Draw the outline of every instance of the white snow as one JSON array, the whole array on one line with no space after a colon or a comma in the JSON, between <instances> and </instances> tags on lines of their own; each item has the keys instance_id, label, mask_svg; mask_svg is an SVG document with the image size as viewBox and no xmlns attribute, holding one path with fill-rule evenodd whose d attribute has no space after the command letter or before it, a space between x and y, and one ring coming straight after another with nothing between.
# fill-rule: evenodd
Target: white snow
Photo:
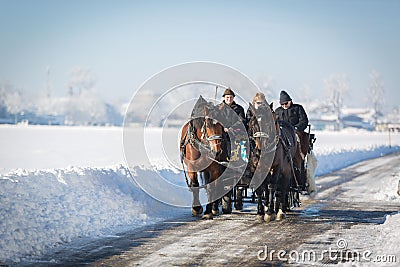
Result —
<instances>
[{"instance_id":1,"label":"white snow","mask_svg":"<svg viewBox=\"0 0 400 267\"><path fill-rule=\"evenodd\" d=\"M0 126L0 263L18 262L27 257L42 254L55 246L84 237L97 237L112 234L125 229L130 229L172 217L190 213L189 209L171 207L154 200L141 190L134 181L135 176L148 177L160 174L167 179L185 185L184 178L177 164L178 151L167 160L160 156L150 162L157 162L156 166L147 165L146 152L139 149L136 154L134 171L129 172L124 161L122 138L122 128L31 126ZM400 134L391 134L391 148L387 133L356 131L346 132L315 132L317 139L314 150L318 160L317 175L321 175L369 158L377 157L400 150ZM381 246L400 246L398 226L400 222L400 214L389 216L384 224L375 226L371 231L379 231L393 238L382 240ZM389 201L397 201L399 197L395 194L387 194L389 188L397 187L396 179L400 177L382 177L379 183L371 190L375 199ZM167 129L163 137L168 146L177 147L177 129ZM161 129L154 129L150 149L159 149L161 142L156 138ZM153 151L152 155L163 155L162 152ZM137 129L139 137L142 129Z\"/></svg>"}]
</instances>

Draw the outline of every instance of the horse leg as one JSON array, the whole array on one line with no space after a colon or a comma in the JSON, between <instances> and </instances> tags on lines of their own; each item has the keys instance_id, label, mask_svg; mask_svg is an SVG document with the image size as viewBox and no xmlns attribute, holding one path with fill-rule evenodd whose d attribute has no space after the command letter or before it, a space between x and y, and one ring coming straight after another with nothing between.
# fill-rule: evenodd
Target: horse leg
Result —
<instances>
[{"instance_id":1,"label":"horse leg","mask_svg":"<svg viewBox=\"0 0 400 267\"><path fill-rule=\"evenodd\" d=\"M235 201L234 206L236 210L242 210L243 208L243 188L241 187L236 187L235 194Z\"/></svg>"},{"instance_id":2,"label":"horse leg","mask_svg":"<svg viewBox=\"0 0 400 267\"><path fill-rule=\"evenodd\" d=\"M211 186L215 189L210 190L209 194L209 202L212 203L212 215L217 216L219 216L219 210L220 198L217 198L217 183L218 181L214 178L220 176L220 171L221 173L219 166L213 164L214 168L211 168L207 173L207 177L206 175L207 181L207 183L210 183L214 186ZM213 181L211 180L214 179Z\"/></svg>"},{"instance_id":3,"label":"horse leg","mask_svg":"<svg viewBox=\"0 0 400 267\"><path fill-rule=\"evenodd\" d=\"M274 208L275 202L274 200L275 198L276 184L268 183L268 189L267 187L268 193L268 209L264 217L264 219L267 223L276 219L275 206Z\"/></svg>"},{"instance_id":4,"label":"horse leg","mask_svg":"<svg viewBox=\"0 0 400 267\"><path fill-rule=\"evenodd\" d=\"M276 205L276 210L278 211L276 220L281 220L286 218L286 203L287 195L289 184L289 180L291 179L291 175L290 171L287 170L290 168L286 168L286 171L282 173L282 176L280 177L278 191Z\"/></svg>"},{"instance_id":5,"label":"horse leg","mask_svg":"<svg viewBox=\"0 0 400 267\"><path fill-rule=\"evenodd\" d=\"M232 212L232 204L231 202L232 190L229 190L222 198L222 213L225 214L231 214Z\"/></svg>"},{"instance_id":6,"label":"horse leg","mask_svg":"<svg viewBox=\"0 0 400 267\"><path fill-rule=\"evenodd\" d=\"M213 219L213 210L212 212L213 206L213 185L214 184L210 183L210 174L208 170L207 170L203 172L204 178L204 180L207 185L207 189L206 189L208 201L207 200L206 208L204 212L203 219Z\"/></svg>"},{"instance_id":7,"label":"horse leg","mask_svg":"<svg viewBox=\"0 0 400 267\"><path fill-rule=\"evenodd\" d=\"M213 203L212 192L210 184L207 185L207 189L208 203L206 205L206 209L203 216L203 219L213 219L213 211L212 213Z\"/></svg>"},{"instance_id":8,"label":"horse leg","mask_svg":"<svg viewBox=\"0 0 400 267\"><path fill-rule=\"evenodd\" d=\"M211 203L212 213L212 215L217 216L219 216L219 208L220 198L219 200L216 196L217 194L216 190L217 186L217 182L216 180L212 182L214 189L212 190L210 190L208 198L209 199L209 203Z\"/></svg>"},{"instance_id":9,"label":"horse leg","mask_svg":"<svg viewBox=\"0 0 400 267\"><path fill-rule=\"evenodd\" d=\"M212 207L212 203L207 203L206 205L206 209L203 216L203 219L213 219Z\"/></svg>"},{"instance_id":10,"label":"horse leg","mask_svg":"<svg viewBox=\"0 0 400 267\"><path fill-rule=\"evenodd\" d=\"M284 191L277 191L277 195L276 206L275 206L277 211L278 210L276 218L276 220L281 220L286 218L285 205L286 201L285 200L286 196L286 192Z\"/></svg>"},{"instance_id":11,"label":"horse leg","mask_svg":"<svg viewBox=\"0 0 400 267\"><path fill-rule=\"evenodd\" d=\"M195 216L199 216L202 214L203 210L203 208L200 202L199 197L199 185L196 172L189 172L189 176L191 181L190 184L190 188L192 192L193 196L192 207L192 215Z\"/></svg>"},{"instance_id":12,"label":"horse leg","mask_svg":"<svg viewBox=\"0 0 400 267\"><path fill-rule=\"evenodd\" d=\"M215 216L219 216L219 205L220 199L218 199L212 202L212 214Z\"/></svg>"},{"instance_id":13,"label":"horse leg","mask_svg":"<svg viewBox=\"0 0 400 267\"><path fill-rule=\"evenodd\" d=\"M206 208L204 212L203 219L213 219L212 206L212 202L208 202L206 205ZM207 191L208 197L208 201L210 201L210 191L208 190L207 189L208 193Z\"/></svg>"},{"instance_id":14,"label":"horse leg","mask_svg":"<svg viewBox=\"0 0 400 267\"><path fill-rule=\"evenodd\" d=\"M270 201L269 203L269 197L270 195L267 185L265 185L265 191L264 189L265 194L264 209L264 215L265 213L266 212L267 212L269 205Z\"/></svg>"},{"instance_id":15,"label":"horse leg","mask_svg":"<svg viewBox=\"0 0 400 267\"><path fill-rule=\"evenodd\" d=\"M264 221L264 218L265 212L263 203L262 198L264 190L264 185L263 183L256 189L257 201L257 221L261 222L260 223Z\"/></svg>"}]
</instances>

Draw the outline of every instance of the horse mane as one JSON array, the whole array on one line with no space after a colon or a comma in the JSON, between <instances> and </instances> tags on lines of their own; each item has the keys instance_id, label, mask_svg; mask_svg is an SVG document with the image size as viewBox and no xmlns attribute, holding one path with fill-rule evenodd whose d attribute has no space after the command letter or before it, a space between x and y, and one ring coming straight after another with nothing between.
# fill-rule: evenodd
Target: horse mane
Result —
<instances>
[{"instance_id":1,"label":"horse mane","mask_svg":"<svg viewBox=\"0 0 400 267\"><path fill-rule=\"evenodd\" d=\"M202 126L204 122L204 114L203 110L206 105L207 105L207 101L200 95L193 108L191 114L189 124L195 129L200 129Z\"/></svg>"},{"instance_id":2,"label":"horse mane","mask_svg":"<svg viewBox=\"0 0 400 267\"><path fill-rule=\"evenodd\" d=\"M280 120L277 121L280 130L279 131L278 133L280 137L284 142L292 147L297 145L296 140L296 132L294 126L290 123L286 121Z\"/></svg>"}]
</instances>

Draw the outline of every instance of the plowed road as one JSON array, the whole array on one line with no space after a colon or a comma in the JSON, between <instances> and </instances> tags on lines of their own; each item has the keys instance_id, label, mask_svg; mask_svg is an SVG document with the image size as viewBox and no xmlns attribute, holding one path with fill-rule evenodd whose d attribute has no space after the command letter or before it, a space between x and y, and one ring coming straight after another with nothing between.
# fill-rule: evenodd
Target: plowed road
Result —
<instances>
[{"instance_id":1,"label":"plowed road","mask_svg":"<svg viewBox=\"0 0 400 267\"><path fill-rule=\"evenodd\" d=\"M305 265L304 260L295 262L293 252L289 255L290 251L304 252L305 248L320 251L329 248L338 248L337 238L356 225L369 226L383 223L386 215L399 211L399 202L372 201L370 196L365 199L364 195L372 180L396 176L400 179L400 154L394 154L381 158L365 161L317 179L318 193L314 198L302 198L302 206L289 213L286 220L260 224L255 218L256 210L253 204L246 205L244 211L216 217L212 220L203 220L187 216L149 226L86 244L78 244L44 257L42 262L35 262L34 266L82 266L224 266L285 266L291 264ZM341 258L321 254L316 258L309 260L308 264L336 264ZM279 250L283 251L281 255L277 255ZM374 249L372 243L370 249Z\"/></svg>"}]
</instances>

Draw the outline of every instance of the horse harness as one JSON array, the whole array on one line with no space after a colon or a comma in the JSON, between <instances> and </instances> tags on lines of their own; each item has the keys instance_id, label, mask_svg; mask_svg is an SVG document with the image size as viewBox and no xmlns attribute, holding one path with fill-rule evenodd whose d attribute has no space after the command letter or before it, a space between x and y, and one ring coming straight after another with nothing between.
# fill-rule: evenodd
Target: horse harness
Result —
<instances>
[{"instance_id":1,"label":"horse harness","mask_svg":"<svg viewBox=\"0 0 400 267\"><path fill-rule=\"evenodd\" d=\"M275 151L276 151L279 140L279 134L275 136L275 138L274 142L269 143L269 144L267 147L262 150L255 148L255 154L259 157L261 152L265 153L269 153ZM269 139L270 137L270 136L267 132L263 131L257 131L253 133L251 133L249 135L249 141L255 141L256 138L264 138ZM259 120L258 118L257 121Z\"/></svg>"},{"instance_id":2,"label":"horse harness","mask_svg":"<svg viewBox=\"0 0 400 267\"><path fill-rule=\"evenodd\" d=\"M196 134L196 130L191 121L190 120L188 129L186 133L185 132L185 137L182 143L181 144L181 155L182 153L184 157L185 156L185 152L184 148L187 144L191 144L196 150L201 151L207 151L207 153L212 153L212 150L209 144L205 142L202 142L202 140L211 141L217 140L221 140L223 139L222 135L216 135L208 136L206 129L206 124L205 120L201 128L202 135L200 139L198 138ZM182 159L182 154L181 157Z\"/></svg>"},{"instance_id":3,"label":"horse harness","mask_svg":"<svg viewBox=\"0 0 400 267\"><path fill-rule=\"evenodd\" d=\"M208 142L216 140L223 140L222 135L216 135L208 136L206 129L206 120L204 120L203 124L200 131L202 132L201 139L198 138L196 134L196 129L193 124L193 120L190 120L189 125L184 138L181 143L180 149L181 163L183 167L186 183L190 189L189 181L188 180L186 171L184 165L184 159L186 156L186 152L185 147L189 144L193 146L193 147L200 152L205 150L208 155L213 154L211 147ZM209 156L209 159L221 164L222 163L216 160ZM206 140L207 142L203 141Z\"/></svg>"}]
</instances>

